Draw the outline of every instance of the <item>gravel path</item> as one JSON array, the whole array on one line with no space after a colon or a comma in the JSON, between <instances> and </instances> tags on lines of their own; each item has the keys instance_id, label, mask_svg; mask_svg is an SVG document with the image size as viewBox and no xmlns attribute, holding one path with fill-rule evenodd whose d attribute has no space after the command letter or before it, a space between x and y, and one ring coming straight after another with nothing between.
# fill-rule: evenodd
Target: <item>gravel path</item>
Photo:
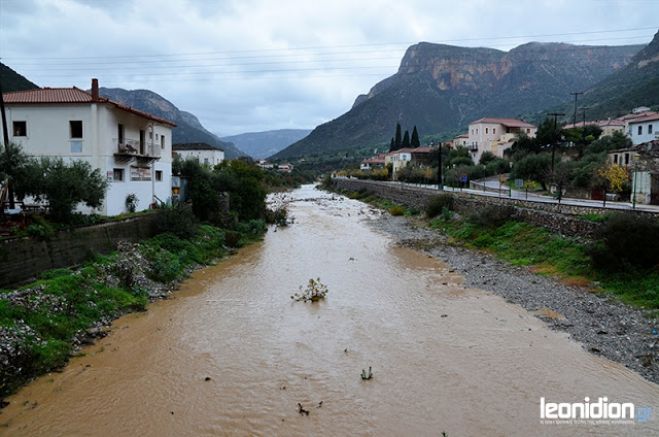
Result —
<instances>
[{"instance_id":1,"label":"gravel path","mask_svg":"<svg viewBox=\"0 0 659 437\"><path fill-rule=\"evenodd\" d=\"M445 262L465 277L465 286L485 290L504 297L507 301L520 305L548 323L551 328L567 332L587 350L619 362L636 371L649 380L659 384L659 329L656 318L650 320L641 312L602 294L595 294L584 288L565 285L556 279L536 274L524 267L513 266L482 252L449 245L440 233L426 228L417 227L409 219L382 214L379 218L370 221L372 226L393 236L402 245L418 248Z\"/></svg>"}]
</instances>

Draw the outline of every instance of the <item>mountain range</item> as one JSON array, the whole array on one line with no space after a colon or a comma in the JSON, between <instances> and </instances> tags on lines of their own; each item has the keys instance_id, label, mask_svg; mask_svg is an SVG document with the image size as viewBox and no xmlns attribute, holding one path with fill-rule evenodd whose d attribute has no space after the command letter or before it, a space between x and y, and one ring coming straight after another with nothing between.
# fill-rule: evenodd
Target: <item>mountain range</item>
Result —
<instances>
[{"instance_id":1,"label":"mountain range","mask_svg":"<svg viewBox=\"0 0 659 437\"><path fill-rule=\"evenodd\" d=\"M578 101L579 107L586 107L586 114L589 119L602 119L608 117L615 117L626 114L634 107L643 106L651 107L659 104L659 32L656 33L651 43L638 52L625 67L610 75L594 86L586 90ZM574 106L567 105L562 108L564 113L573 114Z\"/></svg>"},{"instance_id":2,"label":"mountain range","mask_svg":"<svg viewBox=\"0 0 659 437\"><path fill-rule=\"evenodd\" d=\"M282 129L259 132L253 132L230 136L222 137L222 140L235 144L239 149L255 159L263 159L275 154L286 147L308 135L312 131L309 129Z\"/></svg>"},{"instance_id":3,"label":"mountain range","mask_svg":"<svg viewBox=\"0 0 659 437\"><path fill-rule=\"evenodd\" d=\"M422 42L408 48L396 73L375 85L367 94L358 96L348 112L333 120L317 127L306 137L273 156L281 159L332 152L367 146L381 146L389 142L397 122L410 131L415 124L421 136L432 134L457 134L465 129L469 122L485 116L506 117L532 117L542 111L570 100L570 92L588 89L612 74L623 70L643 47L642 45L617 46L584 46L561 43L541 43L533 42L521 45L507 52L489 48L469 48Z\"/></svg>"}]
</instances>

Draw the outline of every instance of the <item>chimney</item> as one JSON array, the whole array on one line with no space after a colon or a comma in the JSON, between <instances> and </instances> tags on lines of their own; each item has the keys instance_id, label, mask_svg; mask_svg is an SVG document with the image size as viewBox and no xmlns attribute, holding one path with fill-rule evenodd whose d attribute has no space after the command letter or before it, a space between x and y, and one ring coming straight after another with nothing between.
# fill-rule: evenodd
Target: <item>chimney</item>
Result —
<instances>
[{"instance_id":1,"label":"chimney","mask_svg":"<svg viewBox=\"0 0 659 437\"><path fill-rule=\"evenodd\" d=\"M98 101L99 99L99 90L98 79L94 78L92 78L91 86L91 90L92 100L94 101Z\"/></svg>"}]
</instances>

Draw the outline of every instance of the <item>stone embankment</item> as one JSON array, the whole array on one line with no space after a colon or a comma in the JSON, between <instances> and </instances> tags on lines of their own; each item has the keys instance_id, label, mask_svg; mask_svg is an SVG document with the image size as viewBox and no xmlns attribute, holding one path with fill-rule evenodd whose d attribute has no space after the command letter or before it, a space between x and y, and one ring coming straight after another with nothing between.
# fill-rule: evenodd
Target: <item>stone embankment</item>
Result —
<instances>
[{"instance_id":1,"label":"stone embankment","mask_svg":"<svg viewBox=\"0 0 659 437\"><path fill-rule=\"evenodd\" d=\"M601 224L596 222L585 220L584 215L606 214L612 211L596 208L561 204L532 202L520 199L515 199L480 196L462 192L445 192L444 194L455 197L454 207L457 213L467 213L488 206L498 208L515 208L513 217L531 224L544 227L554 232L569 236L584 238L591 238ZM422 210L430 199L441 193L436 189L385 182L365 180L350 178L336 178L331 181L337 190L358 191L366 191L385 199L413 208ZM652 213L626 211L626 213L647 214Z\"/></svg>"}]
</instances>

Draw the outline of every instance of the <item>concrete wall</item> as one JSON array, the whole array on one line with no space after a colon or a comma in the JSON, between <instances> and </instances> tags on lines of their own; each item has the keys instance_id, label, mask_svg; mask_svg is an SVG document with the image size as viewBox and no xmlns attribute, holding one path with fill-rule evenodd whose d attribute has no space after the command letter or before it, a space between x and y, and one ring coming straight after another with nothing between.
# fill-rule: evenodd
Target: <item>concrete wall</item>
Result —
<instances>
[{"instance_id":1,"label":"concrete wall","mask_svg":"<svg viewBox=\"0 0 659 437\"><path fill-rule=\"evenodd\" d=\"M544 227L560 234L578 237L588 238L593 236L600 224L585 220L580 217L585 214L598 214L609 213L613 211L594 208L554 204L536 203L523 200L480 196L465 193L453 192L447 193L455 198L455 208L458 213L470 213L486 206L502 207L515 207L515 218L531 224ZM363 189L378 196L409 207L423 209L429 200L441 193L435 189L408 186L387 182L353 179L337 178L332 181L336 188L352 191L358 191ZM632 212L636 214L649 214L651 213Z\"/></svg>"},{"instance_id":2,"label":"concrete wall","mask_svg":"<svg viewBox=\"0 0 659 437\"><path fill-rule=\"evenodd\" d=\"M30 280L42 272L51 269L78 265L97 253L109 253L115 249L119 241L129 241L136 242L150 237L155 234L154 224L155 214L123 221L81 228L68 232L61 232L56 236L47 241L40 241L28 238L16 238L0 240L0 287L5 287Z\"/></svg>"}]
</instances>

